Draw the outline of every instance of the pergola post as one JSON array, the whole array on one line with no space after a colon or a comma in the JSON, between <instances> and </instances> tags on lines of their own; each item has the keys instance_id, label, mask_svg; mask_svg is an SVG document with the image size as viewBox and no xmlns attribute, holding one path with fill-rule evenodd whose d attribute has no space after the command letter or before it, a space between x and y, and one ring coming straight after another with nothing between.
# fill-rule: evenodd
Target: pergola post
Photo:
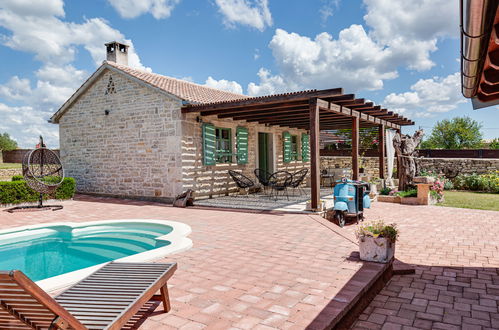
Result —
<instances>
[{"instance_id":1,"label":"pergola post","mask_svg":"<svg viewBox=\"0 0 499 330\"><path fill-rule=\"evenodd\" d=\"M379 177L380 179L384 179L385 177L384 173L385 169L385 126L381 124L381 125L378 126L378 139L379 143L378 147L379 157Z\"/></svg>"},{"instance_id":2,"label":"pergola post","mask_svg":"<svg viewBox=\"0 0 499 330\"><path fill-rule=\"evenodd\" d=\"M359 117L352 117L352 156L351 154L352 160L352 179L354 180L358 180L359 178L359 161L358 163L359 157Z\"/></svg>"},{"instance_id":3,"label":"pergola post","mask_svg":"<svg viewBox=\"0 0 499 330\"><path fill-rule=\"evenodd\" d=\"M311 209L317 209L320 201L320 163L319 140L320 131L319 114L319 107L317 102L317 98L311 98L309 101L309 110L310 132L310 157L311 179Z\"/></svg>"}]
</instances>

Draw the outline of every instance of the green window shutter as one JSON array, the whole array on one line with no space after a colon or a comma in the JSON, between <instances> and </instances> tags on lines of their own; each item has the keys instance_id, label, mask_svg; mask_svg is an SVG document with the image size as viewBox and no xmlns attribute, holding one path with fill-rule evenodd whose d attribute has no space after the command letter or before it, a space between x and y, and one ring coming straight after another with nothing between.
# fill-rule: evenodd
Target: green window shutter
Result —
<instances>
[{"instance_id":1,"label":"green window shutter","mask_svg":"<svg viewBox=\"0 0 499 330\"><path fill-rule=\"evenodd\" d=\"M237 159L237 163L240 164L247 164L248 162L248 129L244 127L237 127L236 132L236 137Z\"/></svg>"},{"instance_id":2,"label":"green window shutter","mask_svg":"<svg viewBox=\"0 0 499 330\"><path fill-rule=\"evenodd\" d=\"M203 123L202 128L203 150L203 165L214 165L216 161L215 160L216 141L215 134L215 128L213 124L207 123Z\"/></svg>"},{"instance_id":3,"label":"green window shutter","mask_svg":"<svg viewBox=\"0 0 499 330\"><path fill-rule=\"evenodd\" d=\"M283 132L282 136L283 140L283 161L284 163L288 163L291 162L292 154L292 148L291 137L290 133L286 131L287 132Z\"/></svg>"},{"instance_id":4,"label":"green window shutter","mask_svg":"<svg viewBox=\"0 0 499 330\"><path fill-rule=\"evenodd\" d=\"M310 139L308 134L303 133L301 137L302 161L304 162L308 162L310 159Z\"/></svg>"}]
</instances>

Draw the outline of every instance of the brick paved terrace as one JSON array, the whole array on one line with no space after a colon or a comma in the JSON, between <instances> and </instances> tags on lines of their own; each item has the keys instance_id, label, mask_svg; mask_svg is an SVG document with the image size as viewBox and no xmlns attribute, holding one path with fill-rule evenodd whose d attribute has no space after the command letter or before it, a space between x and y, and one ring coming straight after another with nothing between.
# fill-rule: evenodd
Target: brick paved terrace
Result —
<instances>
[{"instance_id":1,"label":"brick paved terrace","mask_svg":"<svg viewBox=\"0 0 499 330\"><path fill-rule=\"evenodd\" d=\"M415 265L416 275L394 276L391 280L366 309L354 325L354 329L499 329L499 212L429 206L406 206L398 204L389 205L377 203L368 214L371 219L381 218L398 224L401 232L400 240L397 244L396 258L403 262ZM350 227L346 230L352 233L354 228Z\"/></svg>"},{"instance_id":2,"label":"brick paved terrace","mask_svg":"<svg viewBox=\"0 0 499 330\"><path fill-rule=\"evenodd\" d=\"M191 238L195 244L190 250L168 257L163 261L177 261L179 267L169 284L173 310L169 314L160 313L161 306L141 319L138 324L139 329L305 329L322 329L339 318L342 314L384 270L385 265L360 262L356 257L357 248L353 234L354 226L339 229L318 216L299 214L268 214L193 208L185 209L172 208L160 204L80 196L73 201L65 201L63 210L12 214L0 211L0 228L54 221L81 221L136 218L175 220L192 226ZM388 203L375 203L366 215L368 219L382 219L399 224L401 234L396 253L397 258L416 267L416 275L394 276L356 321L353 328L386 329L439 328L498 328L499 269L499 212L434 207L407 206Z\"/></svg>"}]
</instances>

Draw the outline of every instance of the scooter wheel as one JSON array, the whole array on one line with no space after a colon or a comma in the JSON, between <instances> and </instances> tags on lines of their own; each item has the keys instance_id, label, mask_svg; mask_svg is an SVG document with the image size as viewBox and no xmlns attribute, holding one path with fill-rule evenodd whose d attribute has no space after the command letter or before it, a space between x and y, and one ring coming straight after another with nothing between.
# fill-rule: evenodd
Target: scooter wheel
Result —
<instances>
[{"instance_id":1,"label":"scooter wheel","mask_svg":"<svg viewBox=\"0 0 499 330\"><path fill-rule=\"evenodd\" d=\"M334 217L336 222L340 227L344 227L346 220L345 222L345 217L343 213L344 212L336 212Z\"/></svg>"}]
</instances>

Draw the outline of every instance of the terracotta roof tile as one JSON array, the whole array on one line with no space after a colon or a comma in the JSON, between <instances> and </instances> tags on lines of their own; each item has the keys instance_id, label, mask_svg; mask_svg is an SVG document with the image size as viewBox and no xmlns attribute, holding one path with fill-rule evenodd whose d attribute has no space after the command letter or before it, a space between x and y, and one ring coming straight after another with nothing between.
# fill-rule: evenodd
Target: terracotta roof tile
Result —
<instances>
[{"instance_id":1,"label":"terracotta roof tile","mask_svg":"<svg viewBox=\"0 0 499 330\"><path fill-rule=\"evenodd\" d=\"M155 87L159 88L184 100L197 103L205 103L231 101L248 98L248 96L221 90L193 83L187 81L161 75L140 70L117 64L113 62L106 61L107 64L120 70Z\"/></svg>"}]
</instances>

